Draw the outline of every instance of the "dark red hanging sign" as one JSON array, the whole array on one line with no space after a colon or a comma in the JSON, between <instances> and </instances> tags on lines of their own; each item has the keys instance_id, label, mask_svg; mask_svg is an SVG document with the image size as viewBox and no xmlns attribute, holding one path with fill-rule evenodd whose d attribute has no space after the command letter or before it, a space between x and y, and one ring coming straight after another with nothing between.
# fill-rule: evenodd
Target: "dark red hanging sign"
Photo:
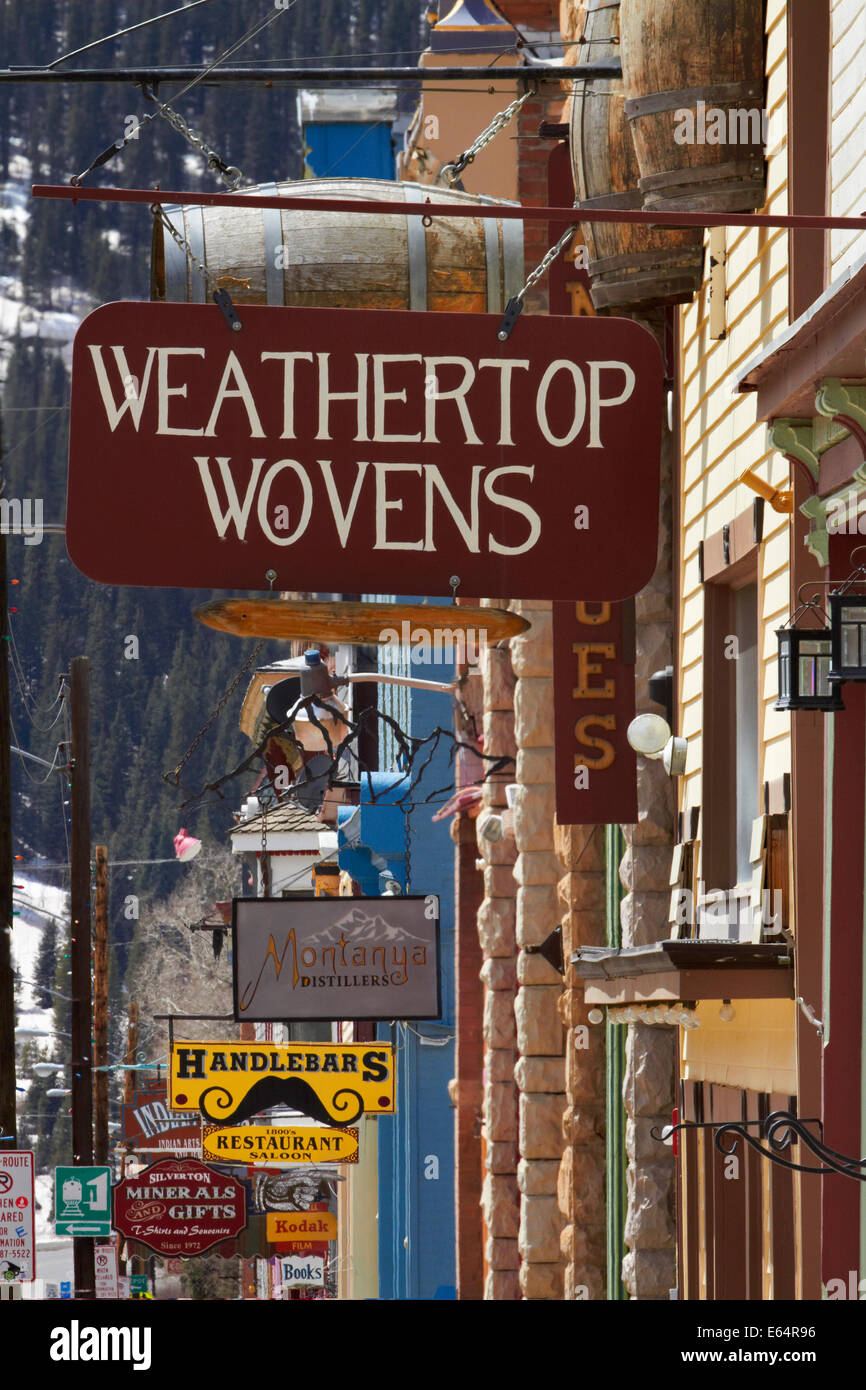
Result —
<instances>
[{"instance_id":1,"label":"dark red hanging sign","mask_svg":"<svg viewBox=\"0 0 866 1390\"><path fill-rule=\"evenodd\" d=\"M163 1159L136 1176L123 1179L113 1190L114 1227L127 1238L140 1242L160 1254L175 1256L196 1255L223 1241L235 1238L246 1226L246 1196L244 1186L234 1178L195 1160Z\"/></svg>"},{"instance_id":2,"label":"dark red hanging sign","mask_svg":"<svg viewBox=\"0 0 866 1390\"><path fill-rule=\"evenodd\" d=\"M237 306L243 328L232 333L217 306L128 302L102 306L81 323L74 344L67 523L68 554L86 575L103 583L160 586L391 592L397 572L418 595L447 595L454 575L463 594L620 599L638 592L655 570L663 382L661 354L651 334L629 319L521 315L508 339L500 341L498 315Z\"/></svg>"},{"instance_id":3,"label":"dark red hanging sign","mask_svg":"<svg viewBox=\"0 0 866 1390\"><path fill-rule=\"evenodd\" d=\"M628 725L635 715L634 620L632 603L554 602L553 607L553 667L556 768L556 812L558 824L631 824L637 820L636 756L625 738Z\"/></svg>"}]
</instances>

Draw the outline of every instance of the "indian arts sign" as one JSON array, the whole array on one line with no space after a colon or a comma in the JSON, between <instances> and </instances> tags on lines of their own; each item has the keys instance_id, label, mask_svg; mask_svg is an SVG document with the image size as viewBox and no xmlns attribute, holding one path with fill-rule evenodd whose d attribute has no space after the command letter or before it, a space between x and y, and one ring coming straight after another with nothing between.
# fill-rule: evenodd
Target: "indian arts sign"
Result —
<instances>
[{"instance_id":1,"label":"indian arts sign","mask_svg":"<svg viewBox=\"0 0 866 1390\"><path fill-rule=\"evenodd\" d=\"M431 896L400 897L288 899L235 899L233 903L233 974L235 1018L241 1021L368 1019L438 1019L441 1015L439 956L438 898Z\"/></svg>"},{"instance_id":2,"label":"indian arts sign","mask_svg":"<svg viewBox=\"0 0 866 1390\"><path fill-rule=\"evenodd\" d=\"M403 564L417 594L446 594L453 574L464 592L614 600L633 595L651 578L656 560L663 368L659 349L648 331L627 319L522 315L507 341L498 341L499 317L488 315L242 306L242 331L231 334L217 306L131 303L106 304L86 318L76 334L73 358L67 541L70 558L88 577L111 584L268 589L267 571L276 571L273 589L391 591L395 564Z\"/></svg>"}]
</instances>

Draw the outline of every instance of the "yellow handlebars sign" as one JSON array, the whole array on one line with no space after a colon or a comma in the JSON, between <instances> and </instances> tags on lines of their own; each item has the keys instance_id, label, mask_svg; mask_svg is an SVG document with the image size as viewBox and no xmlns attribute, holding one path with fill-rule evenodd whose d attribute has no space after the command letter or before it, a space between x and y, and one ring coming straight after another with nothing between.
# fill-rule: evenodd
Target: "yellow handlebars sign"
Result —
<instances>
[{"instance_id":1,"label":"yellow handlebars sign","mask_svg":"<svg viewBox=\"0 0 866 1390\"><path fill-rule=\"evenodd\" d=\"M184 1040L173 1043L170 1054L170 1109L179 1111L198 1110L207 1123L219 1125L236 1124L270 1107L283 1104L327 1125L347 1126L355 1123L363 1113L386 1114L395 1112L394 1051L391 1044L259 1044Z\"/></svg>"}]
</instances>

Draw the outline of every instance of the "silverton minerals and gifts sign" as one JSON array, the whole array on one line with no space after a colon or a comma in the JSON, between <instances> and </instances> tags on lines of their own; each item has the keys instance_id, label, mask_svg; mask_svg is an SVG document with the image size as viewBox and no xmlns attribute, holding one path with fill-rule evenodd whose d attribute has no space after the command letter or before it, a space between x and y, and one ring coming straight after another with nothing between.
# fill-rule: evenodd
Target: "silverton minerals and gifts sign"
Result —
<instances>
[{"instance_id":1,"label":"silverton minerals and gifts sign","mask_svg":"<svg viewBox=\"0 0 866 1390\"><path fill-rule=\"evenodd\" d=\"M438 1019L441 1015L439 956L439 907L436 895L399 897L287 899L235 899L233 905L233 973L235 1017L242 1021L369 1019Z\"/></svg>"},{"instance_id":2,"label":"silverton minerals and gifts sign","mask_svg":"<svg viewBox=\"0 0 866 1390\"><path fill-rule=\"evenodd\" d=\"M122 1179L113 1190L114 1227L126 1237L142 1243L160 1254L188 1256L199 1254L220 1242L236 1237L246 1226L246 1198L244 1186L231 1176L216 1171L200 1161L164 1159L135 1176Z\"/></svg>"},{"instance_id":3,"label":"silverton minerals and gifts sign","mask_svg":"<svg viewBox=\"0 0 866 1390\"><path fill-rule=\"evenodd\" d=\"M659 349L649 332L625 318L522 316L505 342L498 339L499 318L489 315L241 306L241 331L232 333L215 305L127 303L106 304L86 318L76 334L73 359L67 526L68 554L88 577L110 584L267 589L274 570L273 589L391 591L396 564L418 595L446 594L455 575L463 592L615 601L637 593L651 577L656 561L663 371Z\"/></svg>"}]
</instances>

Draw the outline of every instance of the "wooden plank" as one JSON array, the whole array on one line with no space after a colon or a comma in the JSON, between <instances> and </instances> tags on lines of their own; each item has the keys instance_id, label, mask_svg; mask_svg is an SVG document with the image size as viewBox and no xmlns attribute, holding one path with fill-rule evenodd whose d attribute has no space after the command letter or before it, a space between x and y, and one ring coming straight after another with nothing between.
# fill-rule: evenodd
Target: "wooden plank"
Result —
<instances>
[{"instance_id":1,"label":"wooden plank","mask_svg":"<svg viewBox=\"0 0 866 1390\"><path fill-rule=\"evenodd\" d=\"M475 641L490 644L518 635L531 627L527 619L502 609L417 604L413 605L269 599L226 599L208 603L194 610L194 617L204 625L239 636L289 640L315 638L321 641L354 644L380 644L395 641L390 635L408 623L409 644L422 641L422 636L413 634L417 629L431 643L438 632L441 642L447 641L446 633L473 633Z\"/></svg>"}]
</instances>

